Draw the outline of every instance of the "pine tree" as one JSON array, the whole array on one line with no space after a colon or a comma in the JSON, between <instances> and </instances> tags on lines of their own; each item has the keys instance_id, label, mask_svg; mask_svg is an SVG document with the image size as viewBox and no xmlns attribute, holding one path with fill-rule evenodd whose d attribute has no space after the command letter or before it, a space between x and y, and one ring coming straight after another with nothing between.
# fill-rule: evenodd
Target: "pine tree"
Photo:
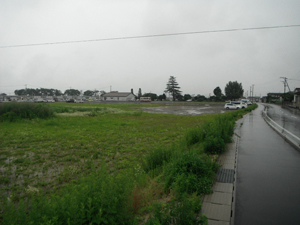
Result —
<instances>
[{"instance_id":1,"label":"pine tree","mask_svg":"<svg viewBox=\"0 0 300 225\"><path fill-rule=\"evenodd\" d=\"M172 76L171 75L167 84L166 91L167 92L168 92L172 95L173 99L173 101L175 101L178 94L179 95L181 93L180 88L178 85L177 80L176 82L176 77Z\"/></svg>"}]
</instances>

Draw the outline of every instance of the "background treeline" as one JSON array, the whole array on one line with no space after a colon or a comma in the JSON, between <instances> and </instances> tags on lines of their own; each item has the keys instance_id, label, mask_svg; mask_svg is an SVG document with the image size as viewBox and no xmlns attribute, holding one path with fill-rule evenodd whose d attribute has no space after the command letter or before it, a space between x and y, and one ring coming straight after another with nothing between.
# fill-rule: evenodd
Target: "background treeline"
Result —
<instances>
[{"instance_id":1,"label":"background treeline","mask_svg":"<svg viewBox=\"0 0 300 225\"><path fill-rule=\"evenodd\" d=\"M75 96L79 96L83 94L83 95L88 96L94 96L94 95L99 93L99 91L97 90L88 90L84 92L80 91L76 89L70 89L66 90L63 92L57 89L38 88L36 89L29 88L25 89L14 90L15 95L22 96L59 96L64 95ZM105 92L104 91L100 91L100 95L105 94Z\"/></svg>"}]
</instances>

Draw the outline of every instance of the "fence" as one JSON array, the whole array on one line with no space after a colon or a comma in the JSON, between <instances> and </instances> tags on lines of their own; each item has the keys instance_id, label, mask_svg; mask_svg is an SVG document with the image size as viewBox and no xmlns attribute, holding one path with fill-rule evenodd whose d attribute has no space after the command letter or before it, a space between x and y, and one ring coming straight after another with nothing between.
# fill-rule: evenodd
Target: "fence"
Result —
<instances>
[{"instance_id":1,"label":"fence","mask_svg":"<svg viewBox=\"0 0 300 225\"><path fill-rule=\"evenodd\" d=\"M268 110L266 106L262 112L263 117L268 124L278 133L299 150L300 150L300 138L295 135L289 131L282 127L270 118L267 113Z\"/></svg>"}]
</instances>

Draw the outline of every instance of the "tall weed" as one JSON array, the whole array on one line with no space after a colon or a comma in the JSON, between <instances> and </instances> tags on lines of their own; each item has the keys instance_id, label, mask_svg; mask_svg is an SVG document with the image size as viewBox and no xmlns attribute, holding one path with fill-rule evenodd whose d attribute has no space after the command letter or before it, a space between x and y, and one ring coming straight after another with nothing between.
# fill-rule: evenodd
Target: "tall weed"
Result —
<instances>
[{"instance_id":1,"label":"tall weed","mask_svg":"<svg viewBox=\"0 0 300 225\"><path fill-rule=\"evenodd\" d=\"M200 197L193 195L190 198L187 194L183 194L179 199L175 200L173 199L170 203L164 204L156 202L154 205L154 212L152 216L148 220L145 225L150 225L171 224L175 225L188 224L207 224L207 217L201 214L200 215L201 206L200 201Z\"/></svg>"},{"instance_id":2,"label":"tall weed","mask_svg":"<svg viewBox=\"0 0 300 225\"><path fill-rule=\"evenodd\" d=\"M148 171L153 170L167 162L169 162L172 156L174 150L170 148L166 147L159 147L150 151L144 158L142 166L145 172L150 172Z\"/></svg>"},{"instance_id":3,"label":"tall weed","mask_svg":"<svg viewBox=\"0 0 300 225\"><path fill-rule=\"evenodd\" d=\"M22 119L32 119L37 118L46 119L54 116L54 113L52 109L48 106L44 104L28 103L8 102L10 103L6 103L0 104L0 122L6 121L13 122Z\"/></svg>"},{"instance_id":4,"label":"tall weed","mask_svg":"<svg viewBox=\"0 0 300 225\"><path fill-rule=\"evenodd\" d=\"M77 224L132 224L134 220L132 209L132 204L130 199L133 181L130 175L121 175L113 176L109 175L105 169L98 172L94 171L93 174L85 178L80 179L76 185L71 184L61 189L58 194L53 194L49 199L42 194L36 195L29 201L21 202L16 206L11 202L7 201L3 211L3 224Z\"/></svg>"},{"instance_id":5,"label":"tall weed","mask_svg":"<svg viewBox=\"0 0 300 225\"><path fill-rule=\"evenodd\" d=\"M195 192L200 195L203 194L208 194L212 192L211 188L214 182L215 174L218 168L217 164L211 161L211 159L207 156L196 154L197 153L184 152L170 163L166 167L164 171L165 182L165 186L166 190L171 189L175 190L177 194L188 193L190 194Z\"/></svg>"}]
</instances>

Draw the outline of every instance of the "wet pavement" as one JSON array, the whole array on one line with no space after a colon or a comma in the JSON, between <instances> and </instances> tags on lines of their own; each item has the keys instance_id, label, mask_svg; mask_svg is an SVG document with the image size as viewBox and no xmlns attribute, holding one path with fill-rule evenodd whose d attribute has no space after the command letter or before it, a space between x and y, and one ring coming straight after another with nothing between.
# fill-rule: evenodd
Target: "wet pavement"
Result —
<instances>
[{"instance_id":1,"label":"wet pavement","mask_svg":"<svg viewBox=\"0 0 300 225\"><path fill-rule=\"evenodd\" d=\"M262 104L256 110L246 115L240 130L241 136L239 143L237 166L236 192L234 218L234 224L238 225L283 224L300 224L300 178L300 152L295 149L270 127L267 124L262 118L261 113L264 107Z\"/></svg>"},{"instance_id":2,"label":"wet pavement","mask_svg":"<svg viewBox=\"0 0 300 225\"><path fill-rule=\"evenodd\" d=\"M299 109L287 108L283 108L279 105L271 104L263 104L268 107L268 116L278 124L284 128L291 132L297 136L300 137L300 111Z\"/></svg>"}]
</instances>

